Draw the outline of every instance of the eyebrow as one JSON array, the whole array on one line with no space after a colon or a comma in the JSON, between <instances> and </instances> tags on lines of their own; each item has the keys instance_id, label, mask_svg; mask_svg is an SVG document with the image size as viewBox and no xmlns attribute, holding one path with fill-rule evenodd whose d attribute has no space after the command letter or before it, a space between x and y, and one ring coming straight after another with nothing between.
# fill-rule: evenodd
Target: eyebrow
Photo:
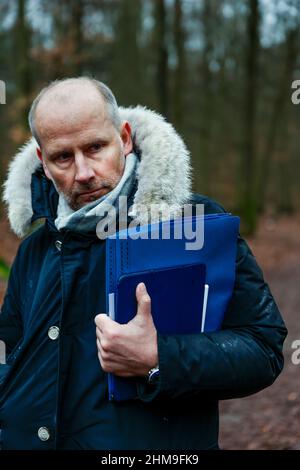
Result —
<instances>
[{"instance_id":1,"label":"eyebrow","mask_svg":"<svg viewBox=\"0 0 300 470\"><path fill-rule=\"evenodd\" d=\"M81 146L84 148L91 146L89 145L99 144L103 144L108 141L107 140L107 139L99 137L96 138L92 139L91 139L86 143Z\"/></svg>"},{"instance_id":2,"label":"eyebrow","mask_svg":"<svg viewBox=\"0 0 300 470\"><path fill-rule=\"evenodd\" d=\"M67 147L63 147L60 149L51 151L48 155L48 159L54 160L53 159L62 154L66 154L71 153L73 152L71 148ZM86 141L86 143L81 144L81 148L85 149L94 144L105 144L108 140L102 137L95 137L94 139L90 139Z\"/></svg>"},{"instance_id":3,"label":"eyebrow","mask_svg":"<svg viewBox=\"0 0 300 470\"><path fill-rule=\"evenodd\" d=\"M63 149L61 150L53 151L47 155L48 159L52 160L56 158L58 156L62 154L65 154L72 153L72 150L68 149Z\"/></svg>"}]
</instances>

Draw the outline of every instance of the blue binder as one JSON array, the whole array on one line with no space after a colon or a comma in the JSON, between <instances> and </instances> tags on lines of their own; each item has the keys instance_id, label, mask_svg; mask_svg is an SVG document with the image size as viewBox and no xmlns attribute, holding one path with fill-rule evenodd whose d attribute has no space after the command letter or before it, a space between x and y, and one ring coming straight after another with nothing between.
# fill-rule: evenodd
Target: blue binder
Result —
<instances>
[{"instance_id":1,"label":"blue binder","mask_svg":"<svg viewBox=\"0 0 300 470\"><path fill-rule=\"evenodd\" d=\"M135 287L140 282L145 282L152 300L152 312L155 325L160 334L199 334L220 329L225 312L234 287L236 249L239 226L239 218L227 213L219 213L173 220L140 227L138 231L133 227L118 232L106 240L106 288L107 312L116 322L127 323L136 313ZM136 398L136 379L119 377L108 373L109 400L118 401ZM191 234L196 233L199 227L203 229L203 245L196 249L192 248ZM164 238L167 233L168 238Z\"/></svg>"}]
</instances>

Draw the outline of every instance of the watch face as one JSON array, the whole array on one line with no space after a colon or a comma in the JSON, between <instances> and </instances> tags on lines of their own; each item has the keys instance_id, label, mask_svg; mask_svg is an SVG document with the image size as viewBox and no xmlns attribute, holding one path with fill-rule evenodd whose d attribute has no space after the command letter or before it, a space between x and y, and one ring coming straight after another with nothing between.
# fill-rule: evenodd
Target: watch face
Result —
<instances>
[{"instance_id":1,"label":"watch face","mask_svg":"<svg viewBox=\"0 0 300 470\"><path fill-rule=\"evenodd\" d=\"M158 381L159 377L159 370L154 370L156 371L153 371L149 377L149 383L156 383Z\"/></svg>"}]
</instances>

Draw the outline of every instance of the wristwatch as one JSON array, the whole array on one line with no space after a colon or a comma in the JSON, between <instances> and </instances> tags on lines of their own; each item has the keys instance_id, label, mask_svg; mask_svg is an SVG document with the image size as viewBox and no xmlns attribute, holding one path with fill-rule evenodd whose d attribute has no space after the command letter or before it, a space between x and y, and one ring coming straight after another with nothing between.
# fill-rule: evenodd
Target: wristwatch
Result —
<instances>
[{"instance_id":1,"label":"wristwatch","mask_svg":"<svg viewBox=\"0 0 300 470\"><path fill-rule=\"evenodd\" d=\"M148 371L148 382L149 384L153 384L157 383L157 382L159 378L159 365L158 365Z\"/></svg>"}]
</instances>

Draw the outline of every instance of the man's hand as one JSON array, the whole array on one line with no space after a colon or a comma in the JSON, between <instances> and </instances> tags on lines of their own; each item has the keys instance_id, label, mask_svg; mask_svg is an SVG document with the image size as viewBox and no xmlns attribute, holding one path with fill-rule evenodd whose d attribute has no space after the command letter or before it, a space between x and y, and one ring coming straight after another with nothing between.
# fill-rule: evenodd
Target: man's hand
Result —
<instances>
[{"instance_id":1,"label":"man's hand","mask_svg":"<svg viewBox=\"0 0 300 470\"><path fill-rule=\"evenodd\" d=\"M103 370L123 377L138 376L146 376L149 370L158 364L157 332L153 320L151 312L151 299L143 282L136 287L136 296L138 304L137 314L133 319L126 324L122 325L114 321L106 314L100 314L95 317L97 341L98 353L99 360Z\"/></svg>"}]
</instances>

